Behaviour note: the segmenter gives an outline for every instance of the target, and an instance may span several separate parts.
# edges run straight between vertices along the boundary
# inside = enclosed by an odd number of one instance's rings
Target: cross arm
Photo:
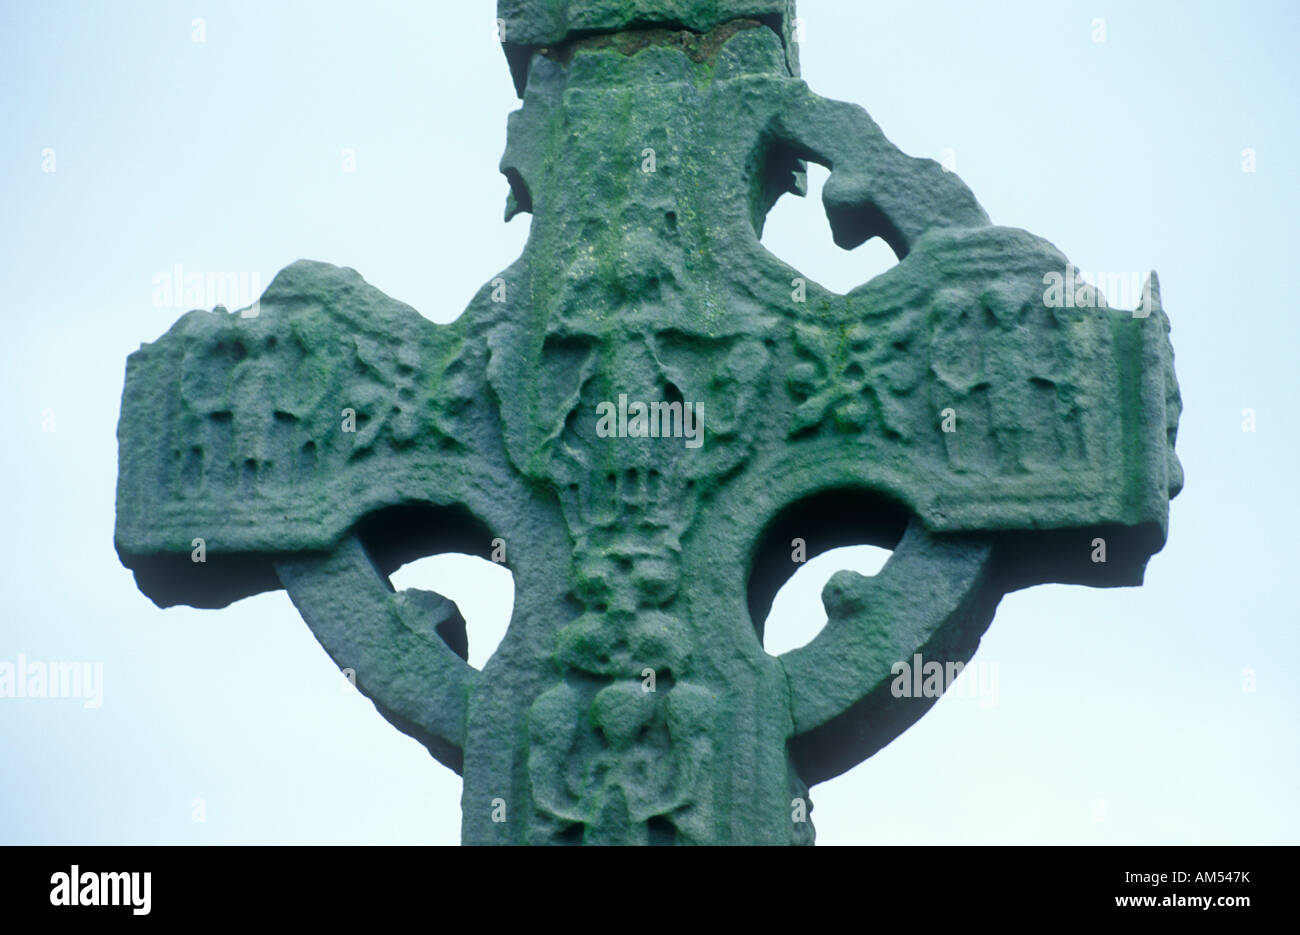
[[[119,458],[115,543],[123,563],[134,571],[139,589],[161,606],[222,607],[237,599],[281,586],[273,568],[276,557],[331,550],[367,516],[386,508],[417,502],[440,508],[488,500],[496,476],[480,447],[492,443],[481,390],[484,347],[469,334],[468,314],[449,325],[435,325],[365,282],[354,270],[300,260],[279,273],[255,306],[239,312],[191,310],[157,341],[144,345],[128,359],[118,432]],[[461,551],[486,551],[490,536],[475,547]]]
[[[160,606],[221,607],[248,595],[284,587],[327,651],[390,721],[425,744],[437,759],[459,772],[467,695],[477,674],[465,660],[463,623],[453,603],[427,591],[394,592],[385,574],[419,554],[449,550],[485,555],[493,538],[480,516],[501,520],[504,482],[482,449],[494,442],[481,391],[484,346],[470,334],[470,315],[440,327],[366,283],[354,270],[303,261],[285,268],[249,310],[190,311],[156,342],[142,346],[128,361],[120,424],[116,547],[143,592]],[[474,301],[486,304],[487,286]]]

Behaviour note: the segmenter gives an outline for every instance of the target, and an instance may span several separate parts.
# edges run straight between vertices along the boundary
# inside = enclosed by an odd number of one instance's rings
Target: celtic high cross
[[[252,312],[194,311],[129,358],[122,406],[116,544],[142,591],[160,605],[214,606],[283,586],[324,647],[386,718],[462,776],[465,843],[812,843],[807,790],[867,758],[921,716],[934,698],[898,697],[894,663],[969,661],[1004,592],[1044,582],[1135,586],[1166,537],[1168,502],[1182,484],[1173,444],[1180,407],[1166,320],[1153,275],[1137,310],[1111,310],[1048,241],[993,224],[957,176],[896,150],[862,108],[817,97],[799,77],[789,0],[500,0],[497,25],[523,107],[511,115],[502,170],[511,187],[506,214],[533,213],[524,255],[484,287],[455,322],[436,326],[345,268],[299,261],[277,275]],[[836,243],[848,249],[878,235],[898,254],[898,265],[843,296],[826,291],[760,245],[764,215],[783,192],[801,193],[807,160],[831,170],[822,197]],[[454,550],[487,557],[502,550],[517,589],[509,631],[481,672],[467,665],[464,623],[451,602],[429,591],[393,591],[386,575],[415,556]],[[799,540],[809,555],[854,542],[895,549],[879,575],[835,574],[822,594],[829,622],[808,645],[777,657],[763,651],[761,626]]]

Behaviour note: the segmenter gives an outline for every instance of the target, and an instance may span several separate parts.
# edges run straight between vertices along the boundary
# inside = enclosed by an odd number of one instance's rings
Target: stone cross
[[[971,659],[1003,593],[1038,583],[1135,586],[1166,538],[1168,503],[1183,483],[1173,446],[1180,404],[1155,274],[1136,310],[1114,311],[1049,242],[1021,230],[994,226],[958,176],[896,149],[862,108],[817,97],[800,78],[791,0],[500,0],[497,25],[522,106],[510,116],[502,170],[511,187],[505,215],[534,215],[524,255],[481,289],[458,320],[437,326],[344,268],[299,261],[279,273],[250,311],[193,311],[129,358],[121,412],[116,547],[143,592],[159,605],[214,606],[282,586],[326,650],[386,718],[463,777],[464,843],[811,844],[808,790],[867,758],[918,719],[935,699],[898,691],[898,666],[920,658],[927,680]],[[765,215],[783,192],[802,194],[807,160],[830,169],[822,198],[836,244],[847,249],[880,236],[899,257],[896,266],[842,296],[819,287],[760,244]],[[481,672],[467,665],[465,625],[453,604],[430,591],[394,591],[386,576],[406,560],[450,550],[506,561],[517,591],[508,633]],[[868,543],[895,550],[879,575],[835,574],[822,593],[829,622],[808,645],[776,657],[764,651],[761,628],[776,590],[802,559],[841,545]]]

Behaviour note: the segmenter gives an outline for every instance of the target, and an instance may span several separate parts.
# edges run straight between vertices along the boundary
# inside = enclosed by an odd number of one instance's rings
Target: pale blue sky
[[[154,306],[154,275],[174,270],[247,272],[262,285],[300,256],[354,267],[373,284],[441,322],[456,316],[476,289],[519,255],[529,218],[500,222],[508,186],[496,170],[514,95],[495,37],[493,4],[3,2],[0,10],[0,281],[5,299],[0,384],[12,433],[0,456],[9,532],[0,546],[0,662],[27,659],[103,662],[103,706],[87,710],[78,699],[0,699],[0,842],[457,842],[460,782],[347,686],[281,591],[215,611],[159,610],[139,593],[112,549],[117,417],[126,354],[160,335],[187,308]],[[1188,486],[1171,507],[1171,538],[1139,589],[1038,588],[1006,597],[975,659],[997,676],[997,705],[952,695],[868,763],[812,791],[819,843],[1299,842],[1296,548],[1296,320],[1284,285],[1296,265],[1298,7],[1291,3],[804,3],[803,75],[820,95],[861,103],[905,152],[950,159],[994,220],[1047,237],[1084,270],[1160,272],[1185,407],[1177,444]],[[782,199],[770,217],[765,243],[812,278],[843,291],[882,268],[880,249],[837,250],[816,200]],[[509,577],[447,563],[405,569],[397,584],[445,582],[480,637],[503,625]],[[773,630],[799,642],[816,626],[827,560],[805,570]],[[1256,411],[1257,432],[1242,432],[1242,409]],[[355,150],[356,172],[341,172],[343,149]],[[1255,150],[1257,172],[1242,172],[1244,148]],[[193,42],[194,18],[205,20],[205,42]]]

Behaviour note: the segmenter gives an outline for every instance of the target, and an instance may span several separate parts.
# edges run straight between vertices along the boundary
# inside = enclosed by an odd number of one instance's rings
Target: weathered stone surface
[[[1166,535],[1168,502],[1183,482],[1173,446],[1180,404],[1155,276],[1138,314],[1054,300],[1044,281],[1073,271],[1052,244],[1021,230],[993,226],[957,176],[898,152],[861,108],[816,97],[798,77],[785,0],[548,3],[501,0],[505,46],[522,93],[501,167],[512,187],[507,210],[535,215],[524,255],[482,289],[454,324],[435,326],[347,269],[300,261],[276,276],[253,317],[195,310],[129,359],[120,426],[117,547],[144,592],[160,604],[216,605],[283,585],[326,649],[391,721],[465,778],[463,840],[475,843],[811,843],[813,827],[792,808],[812,784],[842,773],[908,727],[934,699],[893,698],[891,666],[916,654],[945,662],[969,660],[1003,592],[1040,582],[1135,585]],[[805,159],[831,168],[823,198],[836,242],[848,248],[880,235],[901,258],[895,268],[841,297],[807,281],[760,245],[763,218],[780,193],[800,190]],[[425,592],[392,593],[384,574],[416,555],[452,550],[488,556],[498,538],[516,581],[516,603],[507,637],[481,674],[465,664],[463,621],[449,601]],[[790,573],[792,539],[807,541],[807,555],[861,541],[897,549],[879,576],[836,575],[824,593],[830,623],[810,645],[777,658],[763,652],[760,629],[775,591]],[[637,403],[655,404],[667,437],[606,437],[610,406],[635,420]],[[204,539],[207,562],[191,561],[195,538]]]

